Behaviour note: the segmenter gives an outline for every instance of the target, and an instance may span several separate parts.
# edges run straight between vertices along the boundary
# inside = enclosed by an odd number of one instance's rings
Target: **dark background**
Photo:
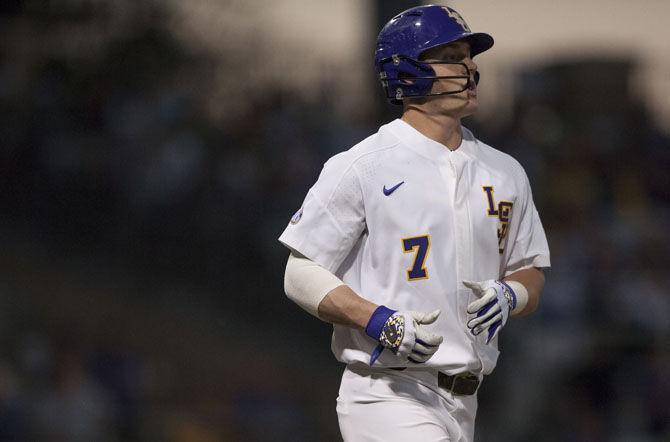
[[[163,440],[186,441],[243,440],[338,440],[335,401],[342,367],[329,352],[330,327],[300,310],[283,296],[283,273],[287,252],[276,240],[329,156],[356,143],[398,112],[384,103],[370,64],[369,110],[353,118],[337,111],[330,78],[314,93],[319,99],[307,99],[279,86],[241,83],[249,92],[241,108],[235,100],[220,100],[225,118],[215,117],[207,103],[212,77],[235,73],[235,57],[253,60],[253,52],[242,43],[219,59],[185,44],[174,34],[172,10],[160,1],[2,1],[0,7],[0,440]],[[503,125],[477,120],[464,122],[485,142],[517,157],[527,170],[549,241],[553,263],[539,312],[525,320],[511,321],[500,338],[503,351],[497,371],[481,387],[477,441],[661,441],[670,439],[670,364],[669,191],[670,143],[663,128],[653,126],[643,99],[630,92],[636,61],[623,55],[596,58],[560,59],[542,65],[516,68],[513,104]],[[369,27],[375,29],[413,2],[376,2]]]

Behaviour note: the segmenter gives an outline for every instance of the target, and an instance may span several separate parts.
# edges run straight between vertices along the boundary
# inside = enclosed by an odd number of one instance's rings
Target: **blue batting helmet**
[[[423,97],[427,96],[458,93],[468,88],[471,74],[464,63],[446,63],[449,64],[463,64],[467,75],[448,77],[437,77],[429,62],[420,61],[421,54],[428,49],[458,41],[465,41],[469,43],[472,57],[491,48],[495,42],[492,37],[485,33],[473,33],[458,12],[446,6],[429,5],[411,8],[397,15],[386,24],[378,36],[375,57],[375,65],[388,99],[394,104],[401,104],[404,97]],[[439,78],[460,78],[466,80],[462,90],[434,94],[430,94],[433,81]],[[475,72],[475,82],[479,77]]]

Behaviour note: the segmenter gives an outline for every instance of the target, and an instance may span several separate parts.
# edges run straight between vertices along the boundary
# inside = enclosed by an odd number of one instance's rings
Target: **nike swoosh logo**
[[[385,196],[389,196],[390,195],[403,184],[404,184],[404,181],[402,181],[389,189],[387,189],[385,185],[383,188],[383,192]]]

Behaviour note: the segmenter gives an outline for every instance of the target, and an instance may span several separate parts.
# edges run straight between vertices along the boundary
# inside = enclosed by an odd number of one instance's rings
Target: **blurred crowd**
[[[670,250],[670,235],[665,227],[670,221],[670,195],[666,173],[670,164],[670,141],[662,131],[650,124],[643,97],[627,93],[635,66],[631,61],[611,59],[574,62],[568,60],[520,74],[516,89],[516,104],[511,122],[499,133],[486,134],[485,123],[480,132],[485,139],[518,158],[526,168],[533,186],[534,197],[550,242],[552,263],[539,312],[511,327],[502,341],[504,351],[495,378],[499,385],[483,391],[482,400],[488,416],[510,430],[505,440],[644,441],[666,440],[670,435],[670,409],[662,398],[670,394],[670,383],[664,378],[670,367],[670,326],[666,319],[670,309],[670,279],[665,268]],[[499,406],[506,403],[506,415],[498,415]],[[495,441],[495,430],[486,434]]]
[[[164,10],[149,1],[119,28],[109,29],[119,19],[106,8],[55,8],[52,3],[9,1],[0,8],[0,114],[0,209],[0,233],[5,244],[0,272],[0,440],[335,440],[339,436],[334,409],[338,366],[328,352],[328,326],[311,319],[283,297],[283,268],[287,254],[276,240],[329,156],[357,142],[394,114],[382,103],[371,116],[354,120],[336,110],[326,84],[309,101],[280,86],[255,92],[241,108],[230,102],[224,120],[208,114],[208,72],[227,69],[226,63],[189,52],[169,31]],[[485,142],[515,156],[526,168],[550,244],[553,260],[540,310],[534,316],[512,323],[501,338],[503,353],[497,370],[482,386],[478,419],[479,441],[661,441],[670,439],[670,321],[670,278],[665,268],[670,251],[669,129],[652,127],[643,98],[628,92],[635,64],[626,59],[563,60],[517,73],[514,110],[491,121],[470,120],[465,123]],[[381,89],[360,100],[381,100]],[[69,34],[94,41],[74,43]]]

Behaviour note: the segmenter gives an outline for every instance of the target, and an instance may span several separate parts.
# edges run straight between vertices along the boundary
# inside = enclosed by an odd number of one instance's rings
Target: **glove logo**
[[[507,299],[509,306],[510,312],[513,308],[514,303],[514,300],[510,291],[507,287],[503,287],[503,294],[506,299]]]
[[[405,326],[404,317],[400,315],[392,315],[384,325],[379,341],[385,347],[396,350],[400,347],[404,336],[404,330]]]

